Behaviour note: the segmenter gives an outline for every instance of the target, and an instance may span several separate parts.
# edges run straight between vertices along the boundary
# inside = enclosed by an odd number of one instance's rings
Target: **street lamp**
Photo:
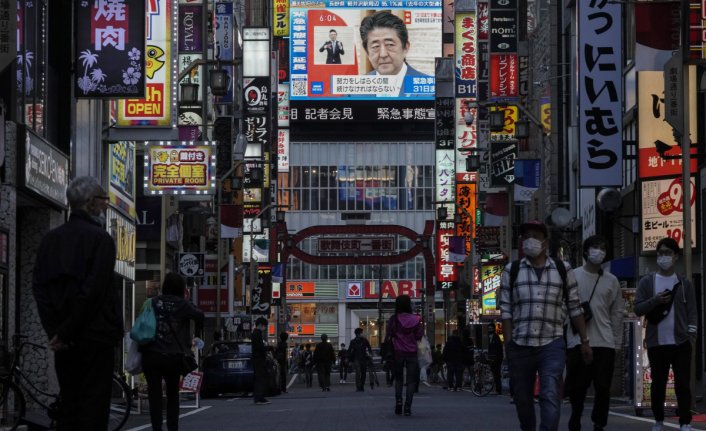
[[[237,66],[241,64],[241,60],[237,59],[226,61],[225,62],[218,59],[196,59],[189,64],[184,70],[180,72],[177,78],[177,82],[184,80],[191,72],[195,68],[202,65],[216,65],[216,69],[209,70],[209,81],[212,94],[216,96],[222,96],[226,94],[231,83],[231,81],[226,70],[221,67],[222,64]],[[181,88],[181,101],[185,103],[195,103],[197,99],[199,84],[190,82],[190,80],[180,84]]]

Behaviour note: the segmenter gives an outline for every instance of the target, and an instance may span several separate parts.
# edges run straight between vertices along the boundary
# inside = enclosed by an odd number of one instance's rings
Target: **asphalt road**
[[[519,430],[514,406],[508,396],[490,395],[482,398],[474,396],[470,391],[449,392],[436,385],[428,386],[422,385],[414,400],[411,417],[395,416],[394,411],[394,389],[384,385],[384,375],[380,374],[381,386],[371,390],[368,385],[364,393],[356,393],[350,374],[348,384],[339,384],[337,375],[332,376],[333,385],[330,392],[322,392],[316,386],[308,389],[297,383],[291,386],[288,394],[269,398],[273,402],[268,405],[254,405],[251,398],[225,396],[220,398],[201,400],[199,407],[182,408],[179,428],[183,431],[195,430],[242,430],[257,431],[261,430],[316,431],[398,430],[402,431],[454,429],[492,431]],[[616,402],[612,405],[607,429],[626,431],[650,429],[653,422],[651,417],[635,417],[633,407],[622,402]],[[139,414],[133,413],[125,429],[132,431],[151,430],[148,413]],[[587,404],[583,422],[583,431],[593,430],[590,418],[591,406]],[[560,430],[565,430],[571,408],[565,402],[563,406]],[[673,417],[665,423],[665,429],[679,429]],[[695,430],[706,430],[706,422],[693,424]],[[194,404],[193,400],[184,403]]]

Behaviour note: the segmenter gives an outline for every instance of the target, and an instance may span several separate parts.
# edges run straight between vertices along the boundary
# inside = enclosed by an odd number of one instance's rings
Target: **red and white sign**
[[[382,295],[383,299],[394,299],[401,295],[407,295],[414,299],[421,297],[422,282],[419,280],[384,280],[382,283]],[[366,299],[376,299],[379,297],[378,290],[378,282],[369,280],[364,283],[363,297]]]
[[[359,281],[349,281],[347,286],[346,295],[347,298],[362,298],[362,283]]]
[[[677,178],[642,182],[642,251],[655,251],[657,242],[663,238],[670,237],[677,241],[680,248],[684,248],[683,235],[683,190],[681,177]],[[692,237],[691,241],[692,247],[696,247],[695,198],[696,190],[694,177],[691,177],[691,227]]]
[[[675,140],[672,128],[665,120],[664,81],[664,71],[644,71],[638,73],[638,99],[639,173],[640,178],[681,175],[682,169],[682,158],[664,160],[659,154],[655,146],[657,140],[673,147],[664,155],[671,156],[678,156],[682,154],[680,143]],[[696,92],[691,92],[689,97],[690,133],[692,138],[697,135],[696,98]],[[696,148],[692,148],[691,173],[696,173],[697,166],[696,153]],[[695,66],[690,66],[690,85],[696,85]]]
[[[437,258],[436,267],[436,273],[437,283],[441,284],[454,282],[458,280],[459,267],[455,264],[449,261],[449,241],[452,236],[455,236],[455,226],[453,222],[440,222],[437,229],[436,248],[436,254]],[[448,285],[449,289],[452,285]]]
[[[203,373],[195,371],[185,376],[181,379],[179,387],[181,391],[195,392],[199,392],[203,378]]]

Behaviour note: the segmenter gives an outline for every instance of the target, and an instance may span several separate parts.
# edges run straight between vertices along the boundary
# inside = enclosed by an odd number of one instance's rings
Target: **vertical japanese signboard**
[[[289,0],[273,0],[273,11],[274,15],[273,20],[274,25],[273,28],[273,36],[278,37],[285,37],[289,36]]]
[[[13,0],[0,1],[0,72],[8,66],[15,60],[17,53],[17,2]]]
[[[456,97],[460,97],[477,98],[477,33],[476,12],[457,12],[455,18],[456,35],[455,48],[455,91]]]
[[[145,68],[144,72],[146,79],[144,98],[136,98],[118,99],[118,126],[145,126],[152,127],[156,126],[169,127],[173,124],[172,108],[177,91],[173,85],[173,72],[175,68],[176,57],[172,48],[174,14],[176,13],[176,0],[151,0],[147,2],[145,48]]]
[[[456,204],[458,208],[458,214],[460,217],[460,222],[456,224],[456,235],[464,237],[465,249],[465,255],[470,255],[472,248],[472,241],[475,236],[475,222],[477,201],[476,194],[476,183],[467,183],[457,182],[456,187]]]
[[[437,203],[443,201],[453,202],[454,192],[455,169],[454,150],[436,150],[436,199]]]
[[[145,0],[116,0],[112,1],[89,1],[76,3],[76,17],[77,33],[74,63],[77,67],[74,92],[77,97],[136,97],[145,95]]]
[[[218,58],[229,64],[234,59],[234,28],[233,3],[229,2],[216,2],[216,50]],[[233,85],[229,85],[226,95],[216,98],[218,104],[229,104],[234,101],[233,94]],[[234,83],[234,67],[231,65],[223,65],[222,68],[227,71],[230,84]]]
[[[448,150],[454,148],[454,106],[455,102],[453,97],[437,97],[435,100],[435,146],[437,150]]]
[[[437,288],[444,289],[453,289],[458,278],[459,267],[455,264],[449,261],[449,248],[450,238],[455,236],[455,230],[454,223],[450,221],[442,221],[437,223],[436,250],[437,259],[436,264],[436,270]]]
[[[580,63],[578,80],[579,96],[579,187],[622,186],[622,101],[623,97],[622,80],[622,3],[581,1],[577,6],[579,37],[578,42]]]
[[[120,141],[109,145],[109,174],[110,182],[109,191],[110,203],[132,219],[137,218],[135,202],[135,179],[136,175],[135,166],[135,147],[134,142],[128,141]]]

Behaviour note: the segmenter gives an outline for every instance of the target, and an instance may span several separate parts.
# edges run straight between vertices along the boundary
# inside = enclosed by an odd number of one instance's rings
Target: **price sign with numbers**
[[[682,178],[667,179],[642,182],[642,252],[655,251],[657,242],[662,238],[670,237],[676,240],[680,248],[684,248],[683,235],[683,214],[684,208]],[[690,207],[691,215],[692,248],[696,246],[695,236],[696,224],[695,198],[696,194],[695,180],[693,176],[690,181],[691,193]]]
[[[199,392],[201,384],[203,377],[203,373],[194,371],[183,377],[180,383],[179,389],[182,391]]]

